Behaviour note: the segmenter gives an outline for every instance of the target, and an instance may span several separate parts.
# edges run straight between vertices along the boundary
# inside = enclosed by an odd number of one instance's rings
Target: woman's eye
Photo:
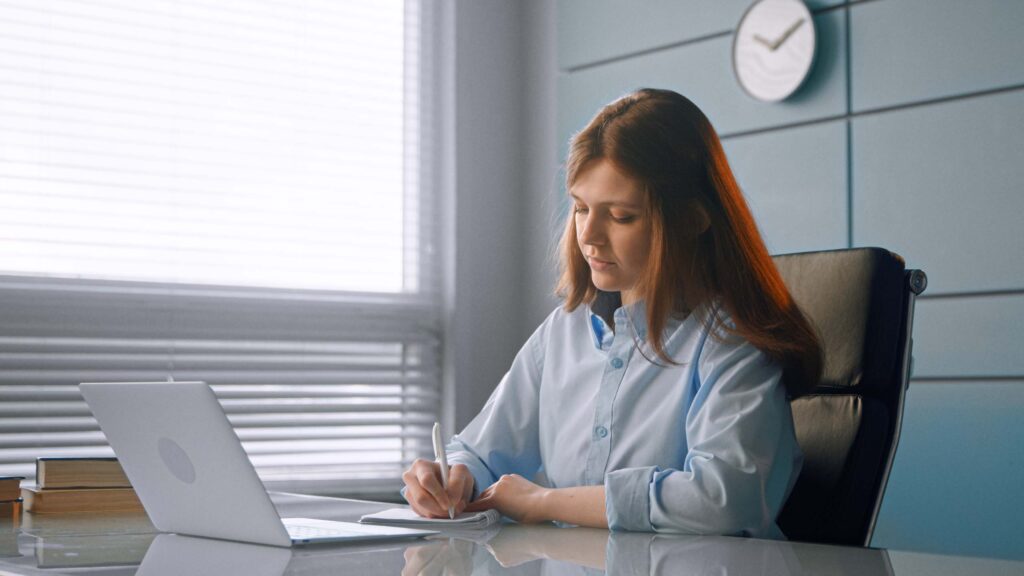
[[[620,216],[612,215],[613,220],[618,223],[627,223],[631,222],[637,218],[632,215],[624,215]]]
[[[582,214],[587,212],[587,208],[582,206],[575,206],[573,211],[577,214]]]

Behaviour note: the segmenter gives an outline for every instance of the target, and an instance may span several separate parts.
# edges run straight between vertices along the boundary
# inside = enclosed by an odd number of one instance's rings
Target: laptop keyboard
[[[366,536],[367,532],[335,528],[327,528],[312,526],[289,524],[285,526],[291,538],[295,540],[302,540],[329,537],[345,537]]]

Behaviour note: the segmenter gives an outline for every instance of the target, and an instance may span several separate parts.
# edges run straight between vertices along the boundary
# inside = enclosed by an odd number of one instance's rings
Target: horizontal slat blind
[[[76,385],[82,381],[204,380],[210,382],[261,476],[271,487],[339,493],[397,488],[400,472],[414,458],[430,454],[430,429],[440,409],[440,324],[437,310],[427,301],[384,302],[299,293],[253,292],[247,297],[202,287],[49,280],[47,287],[34,280],[0,278],[3,335],[0,339],[0,475],[32,475],[36,456],[105,456],[111,453]]]
[[[419,213],[405,214],[406,163],[419,159],[406,140],[416,140],[417,108],[406,106],[416,95],[415,68],[419,35],[401,0],[267,2],[91,0],[42,0],[0,3],[0,204],[0,233],[5,249],[0,255],[0,272],[57,276],[240,285],[399,292],[405,288],[406,243],[402,228]]]
[[[419,71],[428,61],[425,17],[417,1],[223,1],[42,0],[0,3],[0,475],[33,475],[35,457],[112,454],[76,386],[83,381],[203,380],[211,384],[263,480],[273,488],[339,493],[393,490],[405,465],[430,451],[430,428],[440,412],[440,327],[435,232],[436,209],[430,186],[430,78]]]

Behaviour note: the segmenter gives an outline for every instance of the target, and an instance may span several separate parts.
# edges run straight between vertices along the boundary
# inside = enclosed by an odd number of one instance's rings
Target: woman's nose
[[[593,245],[599,244],[602,240],[603,236],[600,224],[594,217],[588,215],[584,222],[582,227],[579,232],[579,241],[584,244]]]

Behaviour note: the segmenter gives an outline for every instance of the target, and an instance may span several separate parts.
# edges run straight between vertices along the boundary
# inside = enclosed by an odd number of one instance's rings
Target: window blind
[[[392,490],[411,459],[430,454],[430,425],[439,418],[441,329],[435,239],[436,204],[430,185],[430,73],[430,14],[416,1],[228,1],[41,0],[0,3],[0,475],[33,475],[37,456],[110,455],[110,450],[76,387],[80,381],[204,380],[211,384],[263,480],[273,488],[334,493]]]

